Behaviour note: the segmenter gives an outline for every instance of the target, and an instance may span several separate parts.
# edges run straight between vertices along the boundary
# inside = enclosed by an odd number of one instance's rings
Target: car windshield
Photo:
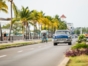
[[[56,34],[68,34],[69,36],[70,32],[68,31],[56,31],[55,35]]]

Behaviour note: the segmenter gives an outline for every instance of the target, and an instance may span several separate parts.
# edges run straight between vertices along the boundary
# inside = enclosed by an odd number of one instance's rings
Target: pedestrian
[[[4,32],[4,40],[8,39],[7,38],[6,32]]]
[[[43,42],[47,42],[47,37],[46,33],[43,33],[42,43]]]

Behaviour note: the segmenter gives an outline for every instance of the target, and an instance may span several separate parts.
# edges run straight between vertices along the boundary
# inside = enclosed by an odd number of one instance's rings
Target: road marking
[[[19,50],[21,51],[18,51],[18,53],[23,52],[23,50]]]
[[[3,55],[1,56],[0,57],[1,58],[6,56],[8,55]]]

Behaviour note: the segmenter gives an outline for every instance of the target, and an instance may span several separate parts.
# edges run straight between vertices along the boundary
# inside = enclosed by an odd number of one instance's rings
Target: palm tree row
[[[17,23],[22,25],[22,31],[24,36],[25,32],[27,34],[28,33],[29,34],[30,30],[29,26],[30,28],[29,24],[32,24],[34,27],[34,31],[35,33],[38,27],[37,28],[37,24],[38,24],[40,28],[38,29],[44,30],[48,30],[52,31],[52,34],[55,30],[60,29],[66,29],[67,27],[65,22],[62,22],[58,15],[55,15],[55,17],[47,16],[42,12],[44,11],[40,11],[40,12],[36,10],[32,10],[31,12],[27,6],[26,8],[22,6],[21,10],[18,9],[14,3],[13,1],[12,3],[14,14],[14,16],[12,20],[12,26],[16,24]],[[2,0],[0,0],[1,2],[6,3]],[[3,9],[4,7],[7,11],[7,7],[5,8],[4,6]],[[0,7],[1,9],[1,5]]]

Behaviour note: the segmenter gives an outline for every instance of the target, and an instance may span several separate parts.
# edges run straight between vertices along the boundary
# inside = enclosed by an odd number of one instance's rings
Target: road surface
[[[58,44],[57,46],[53,46],[53,43],[51,42],[47,42],[49,43],[43,43],[32,45],[25,46],[21,47],[13,48],[8,49],[0,50],[0,66],[58,66],[59,62],[60,64],[61,62],[64,58],[64,54],[70,47],[70,45],[66,44]],[[74,43],[76,39],[73,39],[73,45]]]

